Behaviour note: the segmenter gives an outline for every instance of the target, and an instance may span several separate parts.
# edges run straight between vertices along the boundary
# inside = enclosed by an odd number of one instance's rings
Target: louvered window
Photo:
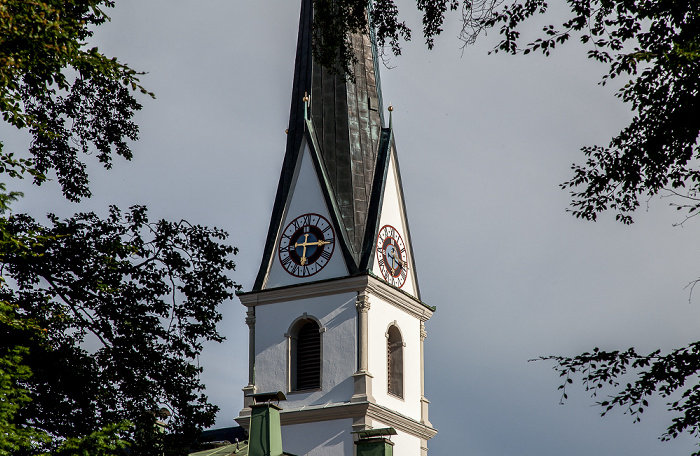
[[[302,390],[320,388],[321,384],[320,380],[321,376],[321,337],[318,324],[314,321],[308,321],[299,328],[296,339],[296,352],[292,358],[295,363],[294,368],[296,384],[292,386],[296,390]]]
[[[388,330],[387,345],[387,363],[388,393],[398,397],[403,398],[403,347],[404,345],[400,331],[396,326],[392,325]]]

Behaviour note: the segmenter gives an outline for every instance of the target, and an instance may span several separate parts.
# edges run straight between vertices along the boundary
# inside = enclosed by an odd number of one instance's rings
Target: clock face
[[[377,238],[376,249],[379,266],[382,274],[386,281],[399,288],[403,286],[407,277],[408,271],[408,267],[406,247],[397,229],[389,225],[385,225],[380,230]]]
[[[322,216],[317,214],[305,214],[294,219],[283,231],[279,245],[279,261],[287,272],[297,277],[307,277],[316,274],[327,264],[333,254],[335,243],[334,233],[330,222]]]

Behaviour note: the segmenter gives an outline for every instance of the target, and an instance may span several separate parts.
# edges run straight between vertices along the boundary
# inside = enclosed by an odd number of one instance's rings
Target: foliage
[[[630,105],[635,115],[631,122],[605,146],[586,146],[582,150],[587,158],[584,164],[573,166],[574,176],[561,186],[572,191],[572,212],[577,217],[595,221],[600,212],[613,210],[618,220],[626,224],[633,223],[632,214],[643,200],[663,193],[684,198],[675,206],[692,217],[700,213],[700,170],[697,163],[700,153],[700,118],[696,115],[700,108],[700,8],[697,2],[678,2],[666,0],[567,0],[569,13],[559,26],[545,25],[540,37],[522,45],[520,27],[530,19],[550,12],[546,0],[520,0],[504,4],[502,0],[416,0],[416,7],[423,12],[423,34],[429,49],[434,45],[434,37],[440,34],[447,10],[461,10],[463,27],[460,36],[465,44],[473,43],[479,34],[490,27],[498,27],[502,39],[493,51],[528,54],[537,50],[547,55],[574,37],[588,46],[588,57],[608,66],[602,85],[617,77],[630,78],[616,95]],[[362,0],[314,0],[316,7],[314,53],[323,65],[351,71],[353,61],[347,35],[366,31],[368,27]],[[400,39],[410,40],[411,30],[398,19],[399,12],[393,0],[373,1],[370,24],[375,29],[379,47],[389,44],[395,56],[401,53]]]
[[[124,141],[137,139],[138,129],[130,119],[141,106],[132,96],[130,90],[148,93],[139,83],[136,71],[86,45],[86,40],[93,35],[93,28],[109,20],[103,9],[115,5],[113,0],[44,0],[40,1],[0,0],[0,110],[5,121],[19,129],[28,129],[33,138],[29,157],[14,161],[11,154],[3,153],[1,157],[6,171],[30,172],[37,184],[43,183],[49,171],[55,172],[66,197],[74,202],[90,195],[85,165],[79,158],[79,153],[87,154],[95,146],[98,160],[109,169],[113,153],[131,159],[131,152]]]
[[[493,51],[524,55],[539,51],[547,56],[574,38],[583,44],[589,58],[606,66],[607,70],[601,81],[603,85],[616,78],[625,78],[616,96],[630,106],[634,114],[632,121],[605,146],[584,146],[585,163],[572,166],[574,176],[562,185],[572,196],[571,211],[576,217],[594,221],[601,212],[613,211],[620,222],[630,224],[641,201],[660,195],[679,197],[673,204],[689,218],[700,214],[700,115],[700,5],[697,1],[681,2],[666,0],[567,0],[566,17],[556,25],[546,25],[533,40],[524,40],[521,35],[524,24],[550,12],[546,0],[478,0],[470,1],[416,0],[416,6],[424,12],[423,31],[428,47],[432,47],[434,37],[440,33],[447,9],[461,11],[462,29],[459,37],[465,45],[473,43],[481,33],[496,26],[502,38]],[[680,394],[680,399],[667,404],[677,415],[661,439],[675,438],[683,432],[699,437],[700,387],[697,382],[700,341],[665,355],[656,352],[641,356],[633,350],[606,352],[598,350],[571,358],[557,356],[542,358],[556,362],[555,368],[565,379],[562,399],[566,398],[566,385],[572,383],[574,374],[580,374],[584,386],[595,395],[603,387],[618,387],[624,376],[636,378],[623,389],[599,404],[607,411],[620,406],[638,420],[646,407],[650,396]],[[375,1],[371,19],[380,46],[390,41],[393,54],[400,54],[399,38],[410,39],[410,31],[398,18],[398,11],[392,1]],[[361,11],[356,18],[324,19],[324,23],[346,28],[345,33],[361,33],[367,25],[359,22]]]
[[[166,405],[173,413],[170,423],[169,445],[183,450],[189,440],[197,437],[198,425],[212,425],[216,408],[207,402],[198,375],[201,371],[195,362],[205,340],[222,341],[215,327],[221,316],[216,310],[219,303],[232,297],[233,282],[224,274],[235,266],[227,257],[235,250],[216,242],[225,238],[225,233],[182,222],[148,222],[145,207],[134,207],[125,215],[112,206],[108,219],[102,220],[93,213],[79,214],[65,221],[51,215],[51,227],[43,227],[27,215],[11,216],[7,222],[6,230],[17,239],[39,232],[48,240],[33,249],[33,255],[7,253],[3,257],[3,275],[13,278],[14,286],[0,289],[0,299],[17,304],[20,315],[47,330],[43,341],[11,331],[5,344],[20,343],[32,354],[24,360],[34,375],[19,381],[33,399],[17,412],[17,422],[43,431],[50,435],[70,438],[88,435],[111,424],[128,420],[145,429],[155,429],[152,412]],[[157,436],[145,432],[143,446]]]
[[[393,0],[377,0],[369,2],[365,0],[313,0],[314,10],[313,35],[313,53],[318,62],[326,67],[346,74],[352,77],[352,66],[357,60],[350,45],[349,34],[367,33],[370,27],[376,32],[377,44],[381,50],[388,46],[395,56],[401,54],[401,40],[411,40],[411,32],[404,22],[398,20],[398,8]],[[447,9],[456,10],[461,2],[457,0],[417,0],[417,8],[423,12],[423,31],[427,46],[433,48],[434,38],[442,32],[442,26]],[[367,8],[369,3],[371,10],[368,21]]]
[[[149,222],[146,209],[137,205],[124,213],[112,206],[107,219],[88,212],[63,220],[49,214],[49,227],[25,214],[8,215],[11,203],[23,194],[8,189],[8,182],[29,175],[37,185],[55,177],[65,197],[73,202],[91,196],[84,158],[90,154],[109,169],[115,156],[132,159],[129,143],[139,137],[133,116],[141,107],[134,95],[140,93],[153,96],[139,84],[139,73],[87,44],[95,28],[109,20],[104,9],[115,6],[113,0],[0,0],[0,107],[5,125],[28,131],[33,139],[27,151],[6,151],[0,137],[0,174],[6,178],[0,185],[0,449],[0,453],[15,455],[122,455],[127,444],[134,455],[182,454],[204,425],[211,425],[216,408],[203,394],[198,359],[204,341],[222,341],[215,327],[221,317],[216,307],[231,296],[236,286],[227,275],[235,267],[229,256],[236,250],[222,244],[226,233],[185,222]],[[156,411],[165,406],[172,411],[165,433]]]
[[[567,0],[571,15],[559,26],[545,25],[542,36],[521,48],[519,28],[528,18],[548,12],[546,1],[527,0],[504,7],[485,22],[486,27],[500,25],[501,41],[495,51],[527,54],[537,50],[547,55],[574,37],[589,46],[588,57],[607,66],[608,70],[601,83],[620,77],[629,78],[616,96],[629,105],[635,114],[630,124],[611,140],[608,146],[589,146],[582,149],[587,158],[584,165],[573,165],[574,177],[561,186],[572,191],[572,213],[579,218],[595,221],[599,213],[609,210],[616,212],[616,219],[626,224],[633,223],[632,214],[640,204],[640,200],[666,193],[685,198],[676,208],[687,210],[687,217],[695,217],[699,208],[700,170],[698,166],[700,123],[700,27],[700,10],[696,2],[600,0],[591,1]],[[566,398],[566,385],[572,383],[573,374],[580,375],[583,386],[595,396],[602,387],[617,388],[626,377],[631,382],[598,404],[604,408],[603,415],[615,408],[622,408],[638,422],[653,395],[681,397],[668,403],[668,409],[676,415],[661,438],[665,441],[685,433],[700,437],[700,386],[697,381],[700,364],[700,343],[696,342],[665,355],[658,351],[641,356],[632,348],[624,352],[596,350],[573,357],[554,356],[542,358],[556,362],[555,368],[566,380],[562,387],[562,400]]]
[[[573,188],[573,215],[593,221],[599,212],[615,210],[617,219],[626,224],[632,223],[632,213],[640,204],[640,198],[655,196],[664,190],[686,198],[690,202],[677,207],[694,216],[700,207],[698,196],[700,173],[696,161],[699,154],[700,118],[696,115],[700,108],[700,11],[696,2],[645,1],[596,1],[568,0],[571,14],[558,28],[550,25],[543,28],[544,36],[520,48],[518,26],[530,16],[547,12],[547,4],[542,0],[529,0],[506,7],[488,20],[489,25],[501,24],[502,40],[497,49],[511,53],[540,51],[547,55],[555,48],[575,36],[591,46],[588,57],[608,65],[608,72],[602,79],[603,84],[617,77],[631,77],[616,96],[630,104],[636,116],[607,146],[590,146],[582,149],[587,158],[585,165],[574,165],[574,178],[563,184],[563,188]]]
[[[581,148],[587,158],[584,165],[573,165],[574,177],[561,186],[572,191],[572,214],[579,218],[595,221],[599,213],[609,210],[616,212],[616,219],[626,224],[632,223],[632,213],[640,206],[640,200],[666,193],[684,198],[685,202],[675,206],[687,210],[687,217],[695,217],[700,207],[698,196],[700,173],[698,166],[700,123],[700,26],[700,10],[696,2],[600,0],[590,1],[568,0],[570,15],[557,27],[550,25],[544,27],[542,36],[521,47],[519,28],[528,18],[548,12],[548,4],[540,0],[526,0],[503,8],[481,23],[486,27],[500,25],[502,40],[495,50],[513,54],[539,51],[547,55],[574,37],[589,46],[588,57],[607,66],[608,70],[600,83],[604,84],[617,77],[629,78],[616,96],[629,105],[635,114],[630,124],[611,140],[608,146],[590,146]],[[540,358],[556,362],[554,368],[566,381],[561,385],[563,401],[567,397],[566,386],[573,383],[572,375],[580,375],[583,386],[595,396],[603,387],[616,388],[627,378],[630,382],[597,404],[604,408],[603,415],[615,408],[621,408],[638,422],[654,394],[672,400],[666,405],[675,416],[661,438],[664,442],[685,432],[695,437],[700,436],[700,386],[697,381],[700,368],[700,341],[663,355],[658,351],[642,356],[632,348],[624,352],[595,350],[573,357],[552,356]]]
[[[123,456],[125,453],[124,449],[129,447],[129,442],[123,437],[130,428],[130,423],[126,422],[111,424],[88,435],[80,438],[68,438],[52,453],[58,456]]]
[[[12,343],[3,343],[0,347],[0,454],[7,454],[31,446],[33,442],[47,441],[46,436],[38,430],[17,425],[15,419],[20,408],[31,400],[28,391],[20,386],[20,382],[26,381],[32,375],[29,367],[22,362],[28,353],[27,347],[16,345]],[[6,340],[9,333],[22,332],[36,338],[41,338],[41,331],[34,323],[26,319],[19,318],[16,314],[16,307],[5,301],[0,301],[0,337]]]
[[[662,356],[658,350],[646,355],[639,355],[633,347],[625,351],[602,351],[596,348],[592,351],[573,357],[551,356],[538,358],[556,362],[554,368],[565,381],[558,387],[562,392],[562,401],[567,399],[567,386],[573,383],[572,376],[580,376],[583,385],[595,398],[604,387],[618,388],[627,376],[634,378],[616,393],[597,403],[603,410],[603,416],[616,407],[620,407],[638,423],[652,397],[657,395],[663,398],[672,398],[671,402],[667,403],[668,409],[676,414],[666,432],[662,434],[661,440],[666,441],[677,437],[682,433],[687,433],[695,437],[700,436],[700,385],[697,380],[700,373],[700,342],[695,342],[685,347]],[[700,450],[692,455],[700,455]]]

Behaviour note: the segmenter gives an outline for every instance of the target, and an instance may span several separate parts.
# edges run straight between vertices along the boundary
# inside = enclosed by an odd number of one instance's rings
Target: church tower
[[[356,59],[354,83],[323,68],[314,61],[311,48],[312,0],[302,0],[286,151],[260,269],[252,291],[238,294],[247,311],[249,331],[249,383],[244,389],[245,401],[237,421],[246,428],[249,423],[253,393],[283,391],[288,399],[280,416],[285,451],[308,456],[351,456],[356,454],[355,441],[359,432],[390,427],[398,433],[391,439],[396,456],[426,456],[428,440],[437,433],[428,420],[428,402],[424,394],[423,342],[426,336],[425,325],[435,310],[421,301],[391,119],[384,118],[375,43],[370,35],[351,36]]]

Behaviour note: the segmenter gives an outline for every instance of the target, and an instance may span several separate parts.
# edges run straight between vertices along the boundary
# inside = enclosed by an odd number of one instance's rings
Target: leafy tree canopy
[[[416,7],[423,12],[423,35],[429,48],[433,47],[435,37],[441,33],[446,14],[452,11],[459,12],[463,27],[459,38],[466,44],[473,43],[481,32],[488,28],[497,27],[502,38],[493,51],[528,54],[537,50],[547,55],[574,37],[586,45],[588,57],[609,66],[602,83],[621,76],[629,80],[616,95],[625,103],[629,103],[635,115],[631,123],[605,146],[587,146],[582,149],[587,158],[584,164],[573,166],[574,176],[562,186],[572,191],[572,211],[575,216],[594,221],[600,212],[612,209],[621,223],[632,223],[632,214],[642,200],[665,191],[685,198],[678,209],[686,209],[691,217],[700,210],[698,156],[700,152],[697,141],[700,129],[700,76],[700,8],[697,2],[602,0],[567,0],[569,14],[560,24],[544,26],[539,37],[528,43],[522,44],[520,29],[521,25],[536,16],[547,15],[549,8],[545,0],[519,0],[511,3],[500,0],[416,0]],[[401,40],[410,40],[411,34],[405,23],[399,20],[399,12],[393,0],[373,1],[368,20],[361,0],[313,0],[316,7],[314,53],[325,66],[351,71],[353,62],[347,39],[348,33],[363,33],[372,25],[380,48],[389,47],[396,56],[401,53]]]
[[[112,0],[0,0],[0,107],[5,125],[28,131],[33,138],[27,151],[5,151],[0,137],[0,210],[0,453],[14,455],[123,455],[126,445],[134,455],[183,454],[204,426],[211,425],[217,408],[204,396],[197,359],[205,341],[222,341],[215,327],[221,317],[216,307],[230,298],[237,285],[227,275],[235,267],[230,257],[236,250],[222,243],[227,233],[186,222],[150,221],[145,207],[135,206],[124,212],[113,206],[105,219],[85,212],[63,220],[49,214],[47,225],[27,214],[10,214],[11,203],[23,195],[11,189],[12,180],[30,175],[36,185],[55,177],[67,199],[76,202],[91,195],[84,157],[92,154],[108,169],[115,156],[131,159],[130,141],[138,139],[138,128],[131,118],[141,107],[134,95],[149,94],[139,83],[139,73],[87,44],[95,28],[109,19],[104,10],[115,5]],[[162,407],[171,411],[166,430],[158,423]]]
[[[216,407],[208,403],[198,376],[201,370],[195,362],[205,340],[222,341],[215,326],[222,316],[216,311],[219,303],[232,297],[233,282],[224,274],[235,266],[227,257],[234,249],[217,243],[226,236],[223,232],[181,222],[149,222],[145,208],[135,207],[125,214],[112,206],[108,219],[102,220],[93,213],[79,214],[65,221],[51,215],[51,226],[46,228],[27,215],[15,215],[7,219],[6,231],[15,238],[25,238],[39,234],[46,240],[32,247],[30,256],[21,250],[3,255],[3,274],[12,279],[13,286],[0,288],[0,300],[14,303],[25,320],[32,321],[45,332],[41,338],[26,330],[9,330],[3,333],[3,346],[20,345],[28,355],[23,362],[32,374],[18,381],[32,400],[16,411],[16,422],[56,437],[76,439],[127,420],[143,429],[154,429],[155,417],[152,413],[164,405],[171,409],[167,447],[182,451],[201,425],[212,425]],[[132,435],[132,447],[143,450],[153,444],[158,434]]]
[[[0,109],[4,121],[20,129],[28,129],[33,139],[28,155],[5,152],[2,156],[5,171],[12,177],[17,177],[19,172],[30,171],[38,185],[45,180],[47,171],[54,172],[66,197],[73,202],[90,196],[88,176],[79,155],[96,149],[99,161],[109,168],[115,153],[129,160],[133,156],[126,141],[138,139],[138,128],[130,119],[141,106],[131,94],[132,90],[148,93],[138,82],[139,73],[87,44],[95,28],[109,19],[103,9],[115,6],[112,0],[57,0],[41,1],[1,0],[0,5]]]
[[[492,51],[514,54],[541,52],[547,56],[573,39],[582,42],[589,58],[608,67],[601,84],[616,78],[624,78],[616,97],[630,106],[634,114],[632,121],[605,145],[583,146],[585,161],[572,167],[574,175],[561,186],[572,193],[571,211],[576,217],[594,221],[601,212],[612,211],[620,222],[630,224],[641,201],[661,194],[677,196],[674,205],[685,214],[686,220],[700,213],[700,61],[700,5],[697,1],[641,0],[566,0],[567,14],[563,20],[557,14],[556,23],[544,26],[537,37],[522,42],[522,25],[536,17],[548,18],[549,6],[545,0],[476,0],[472,1],[416,0],[416,7],[423,12],[423,35],[430,48],[449,11],[458,11],[462,22],[461,41],[470,45],[485,29],[498,28],[501,40]],[[600,402],[605,414],[614,408],[621,408],[637,421],[654,395],[669,398],[668,409],[676,414],[661,440],[668,440],[684,433],[700,437],[700,387],[696,381],[700,372],[699,342],[663,355],[657,351],[647,355],[639,354],[633,349],[622,351],[595,350],[575,357],[542,357],[556,363],[555,368],[564,379],[562,400],[566,398],[566,387],[579,377],[586,389],[596,395],[605,387],[619,389]],[[325,44],[345,40],[348,33],[362,33],[370,27],[374,27],[379,47],[388,45],[395,55],[400,54],[400,39],[410,40],[410,30],[398,18],[398,10],[392,0],[374,0],[368,22],[358,0],[314,0],[319,7],[316,18],[315,53],[324,65],[351,71],[353,62],[349,52],[329,52]]]

